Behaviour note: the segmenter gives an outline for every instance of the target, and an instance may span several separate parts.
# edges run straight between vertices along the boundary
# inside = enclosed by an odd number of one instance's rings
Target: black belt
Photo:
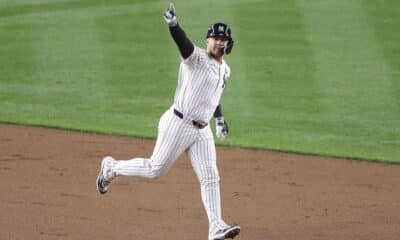
[[[198,122],[198,121],[193,120],[191,121],[194,126],[199,129],[202,129],[208,125],[207,123]],[[179,112],[178,110],[174,109],[174,114],[181,119],[183,119],[183,113]]]

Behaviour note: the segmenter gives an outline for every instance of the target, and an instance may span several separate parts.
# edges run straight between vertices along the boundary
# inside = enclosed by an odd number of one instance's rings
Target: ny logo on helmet
[[[225,32],[224,26],[219,26],[218,29],[219,32]]]

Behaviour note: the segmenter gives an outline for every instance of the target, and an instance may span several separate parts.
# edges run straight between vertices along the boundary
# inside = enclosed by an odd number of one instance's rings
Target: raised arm
[[[163,15],[165,20],[169,26],[169,29],[172,37],[177,45],[181,55],[184,59],[188,58],[193,52],[194,51],[194,47],[193,43],[189,40],[182,28],[179,25],[176,18],[176,12],[173,4],[171,3],[169,7],[164,13]]]

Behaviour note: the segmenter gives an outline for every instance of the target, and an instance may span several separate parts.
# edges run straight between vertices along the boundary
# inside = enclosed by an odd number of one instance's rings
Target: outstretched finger
[[[170,5],[169,10],[170,10],[175,13],[175,8],[173,3],[170,3]]]

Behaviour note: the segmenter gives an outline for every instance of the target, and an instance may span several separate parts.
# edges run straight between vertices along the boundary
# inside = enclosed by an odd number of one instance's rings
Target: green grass
[[[232,69],[232,77],[222,99],[223,109],[231,131],[228,140],[220,144],[383,161],[400,162],[400,31],[400,2],[394,0],[284,1],[229,0],[215,1],[180,1],[175,2],[180,23],[193,41],[203,47],[207,26],[214,21],[226,21],[232,25],[236,46],[227,60]],[[19,1],[3,0],[0,4],[0,121],[155,138],[159,117],[172,103],[179,63],[178,53],[160,13],[168,6],[168,2],[159,1],[109,0],[56,0],[23,0]]]

